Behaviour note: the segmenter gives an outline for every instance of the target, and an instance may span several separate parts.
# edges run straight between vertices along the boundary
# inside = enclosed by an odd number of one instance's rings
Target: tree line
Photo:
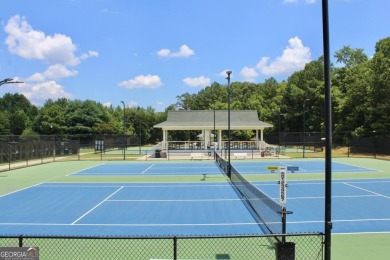
[[[337,64],[331,64],[332,122],[332,128],[334,132],[347,132],[354,136],[366,136],[375,133],[390,132],[390,37],[376,42],[375,53],[372,57],[368,57],[362,49],[345,46],[334,54]],[[323,56],[307,64],[303,69],[292,74],[286,81],[278,82],[273,78],[266,79],[263,83],[233,82],[230,87],[231,103],[231,109],[256,110],[260,120],[270,123],[277,127],[267,130],[277,132],[280,124],[283,131],[288,132],[324,132],[325,128],[324,124],[325,112],[324,71]],[[228,94],[226,85],[222,85],[218,83],[214,83],[195,94],[185,93],[177,97],[177,102],[174,106],[178,109],[227,109]]]
[[[161,129],[152,129],[154,125],[166,120],[168,110],[206,110],[213,109],[222,110],[228,108],[228,85],[215,82],[194,94],[186,93],[177,96],[177,102],[168,106],[164,112],[157,112],[151,107],[107,107],[93,100],[70,100],[63,98],[56,100],[48,99],[42,107],[34,106],[24,95],[7,93],[0,98],[0,135],[64,135],[117,134],[142,135],[142,143],[154,143],[161,139]],[[334,54],[336,63],[331,66],[332,119],[334,132],[346,132],[354,136],[368,136],[373,134],[390,132],[390,36],[377,42],[375,46],[375,54],[369,58],[362,49],[345,46]],[[321,57],[305,65],[304,69],[294,73],[286,80],[279,82],[274,78],[268,78],[263,83],[241,82],[230,83],[231,109],[240,110],[256,110],[261,121],[270,123],[277,127],[266,130],[273,133],[281,130],[285,132],[323,132],[325,128],[324,123],[325,108],[324,103],[324,75],[323,58]],[[242,139],[248,138],[252,133],[245,131],[238,131],[233,133],[233,138]],[[184,134],[177,130],[172,138],[181,141]],[[191,138],[196,134],[190,132]]]

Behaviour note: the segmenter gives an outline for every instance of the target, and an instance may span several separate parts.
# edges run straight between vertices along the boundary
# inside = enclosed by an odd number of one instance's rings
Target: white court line
[[[346,165],[351,166],[357,168],[361,168],[363,170],[368,170],[372,171],[383,172],[383,171],[376,169],[372,168],[368,168],[364,167],[351,164],[339,162],[334,162],[342,165]]]
[[[374,194],[385,198],[390,199],[390,197],[384,195],[379,193],[377,193],[373,191],[359,187],[348,183],[344,182],[344,184],[355,188],[358,189]]]
[[[338,220],[332,220],[332,223],[336,223],[351,222],[364,222],[381,221],[390,221],[389,217],[384,219],[356,219]],[[287,224],[298,224],[315,223],[324,223],[324,220],[315,220],[313,221],[287,221]]]
[[[44,183],[40,183],[30,186],[17,190],[1,195],[0,194],[0,198],[3,197],[10,195],[14,193],[28,189],[34,187],[38,186],[43,184]]]
[[[381,197],[378,195],[375,194],[371,195],[348,195],[332,196],[332,198],[354,198],[371,197]],[[316,196],[318,197],[311,196],[313,197],[289,197],[288,200],[306,199],[323,199],[326,197],[322,196]]]
[[[369,179],[363,179],[363,181],[353,181],[355,180],[349,181],[347,179],[348,183],[356,184],[360,184],[364,183],[362,184],[373,183],[386,183],[390,182],[390,178],[389,180],[385,180]],[[344,184],[346,181],[347,180],[342,180],[344,181],[340,182]],[[367,181],[368,180],[370,181]]]
[[[143,174],[154,166],[156,165],[154,164],[153,164],[150,166],[142,172],[140,173]]]
[[[27,223],[0,223],[0,226],[13,226],[11,225],[20,226],[121,226],[142,227],[146,227],[167,226],[234,226],[255,225],[259,225],[259,223],[255,222],[232,223],[222,223],[206,224],[198,223],[178,224],[173,223],[171,224],[160,224],[156,223],[148,224],[125,224],[127,223],[121,224],[116,223],[106,224],[100,224],[96,223],[92,224],[79,224],[75,223],[75,224],[53,223],[29,223],[25,222]]]
[[[179,200],[133,200],[129,199],[117,200],[108,200],[106,201],[113,202],[209,202],[228,201],[245,201],[245,200],[237,198],[238,199],[197,199]]]
[[[72,225],[79,221],[80,220],[91,212],[106,201],[111,197],[121,190],[122,188],[123,190],[124,186],[121,186],[121,187],[107,197],[95,206],[80,217],[70,224],[72,224]]]
[[[72,173],[70,173],[64,176],[70,176],[81,172],[86,170],[94,168],[100,166],[107,164],[105,163],[100,163],[102,164],[98,164],[94,166],[88,167]]]
[[[109,187],[123,187],[121,186],[128,188],[182,188],[184,187],[188,188],[211,187],[231,187],[231,185],[227,183],[225,184],[180,184],[178,185],[174,183],[168,183],[165,185],[161,184],[155,185],[151,184],[141,185],[130,184],[124,185],[124,183],[106,183],[108,184],[102,183],[91,182],[85,183],[59,183],[53,182],[55,183],[42,183],[40,184],[44,187],[50,187],[73,188],[77,187],[86,188],[91,187],[93,188],[100,187],[104,188]],[[89,184],[93,184],[94,185],[89,185]]]

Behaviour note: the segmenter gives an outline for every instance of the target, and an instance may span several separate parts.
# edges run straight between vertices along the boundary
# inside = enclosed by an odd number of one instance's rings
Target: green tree
[[[375,53],[372,59],[372,63],[371,64],[373,73],[372,84],[370,94],[370,100],[371,110],[369,122],[370,122],[370,130],[378,132],[386,132],[390,131],[390,104],[389,100],[390,94],[390,37],[378,41],[375,47]]]
[[[334,56],[337,60],[338,63],[343,63],[347,69],[351,68],[359,64],[366,62],[368,59],[367,55],[363,52],[365,50],[358,48],[354,49],[352,48],[348,45],[349,46],[345,46],[340,50],[335,52]]]
[[[97,102],[89,100],[83,101],[77,100],[73,100],[75,101],[70,101],[65,109],[65,121],[67,128],[67,134],[93,134],[93,127],[95,127],[105,121],[103,119],[104,114],[103,112],[102,105],[99,105]]]
[[[50,134],[62,135],[66,133],[67,129],[65,118],[65,110],[68,105],[69,100],[62,98],[55,101],[50,99],[46,101],[44,105],[40,110],[38,115],[34,121],[34,128],[37,129],[37,132],[44,135],[52,135]]]
[[[0,111],[0,135],[9,135],[11,133],[10,122],[8,115],[9,114],[3,111]]]
[[[18,135],[22,133],[26,128],[32,128],[32,123],[34,119],[38,113],[38,108],[30,103],[30,102],[24,95],[20,94],[14,94],[6,93],[0,100],[0,111],[8,114],[9,123],[7,124],[9,128],[10,126],[9,132],[12,134]]]

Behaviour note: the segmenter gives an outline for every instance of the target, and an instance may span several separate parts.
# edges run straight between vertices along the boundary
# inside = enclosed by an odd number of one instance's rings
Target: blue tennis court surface
[[[214,162],[197,162],[193,163],[109,163],[103,164],[86,169],[72,174],[73,175],[200,175],[204,174],[217,175],[221,175],[222,173],[220,169],[218,168]]]
[[[92,167],[72,174],[73,175],[199,175],[203,174],[218,175],[222,174],[221,170],[216,165],[214,162],[173,163],[167,163],[107,163]],[[324,173],[325,169],[324,161],[318,160],[304,161],[300,160],[288,161],[278,160],[271,162],[272,161],[260,162],[247,161],[245,162],[233,161],[232,163],[237,170],[242,174],[268,174],[271,172],[266,168],[269,166],[277,166],[282,167],[295,166],[299,168],[298,173]],[[367,168],[342,163],[333,162],[332,165],[332,172],[372,172],[378,170]]]
[[[292,161],[276,160],[278,161],[258,162],[241,162],[235,161],[232,163],[237,170],[242,174],[251,174],[256,173],[265,174],[271,172],[266,168],[269,166],[287,167],[291,166],[295,166],[300,169],[295,173],[325,173],[325,162],[322,160],[305,160],[307,161],[299,160],[290,160]],[[342,163],[336,162],[332,162],[332,173],[343,172],[347,173],[366,172],[371,172],[378,171],[375,169],[368,168]]]
[[[142,236],[205,235],[254,234],[262,234],[261,229],[229,184],[225,182],[205,184],[183,183],[160,184],[156,183],[131,184],[93,183],[86,184],[76,183],[71,184],[61,183],[45,183],[0,197],[0,234],[22,234],[59,235]]]
[[[248,235],[263,234],[262,225],[258,224],[250,210],[228,182],[212,182],[205,177],[202,182],[196,183],[44,183],[11,193],[0,197],[0,235],[20,234],[31,235],[154,236],[194,235],[200,236],[237,235]],[[332,216],[334,233],[378,232],[390,232],[390,179],[366,179],[357,180],[333,181],[333,189]],[[287,232],[316,232],[324,230],[324,183],[320,181],[289,181],[287,192],[287,210],[295,212],[287,217]],[[71,176],[97,176],[136,175],[223,175],[220,169],[213,160],[208,162],[175,163],[171,162],[155,163],[106,163],[73,173],[67,178],[76,179]],[[273,162],[267,161],[233,161],[234,167],[244,174],[270,174],[266,166],[296,166],[300,168],[299,173],[324,173],[324,160],[301,161],[297,160],[278,160]],[[332,162],[332,172],[370,172],[375,170],[342,163]],[[258,188],[277,200],[279,188],[275,182],[254,182]]]
[[[380,232],[390,232],[390,179],[364,179],[362,180],[341,180],[333,181],[332,188],[332,205],[333,233],[339,233]],[[320,181],[289,181],[287,192],[287,209],[294,212],[287,217],[287,231],[292,233],[297,232],[324,231],[324,223],[324,182]],[[278,199],[277,183],[268,182],[266,183],[254,183],[255,186],[267,193],[270,197]]]
[[[153,236],[196,235],[226,235],[261,234],[262,230],[229,183],[204,182],[200,183],[138,183],[44,183],[0,197],[0,234],[49,235]],[[386,232],[390,232],[390,179],[357,180],[334,181],[332,207],[333,233]],[[324,183],[320,181],[290,181],[287,191],[287,209],[294,212],[287,219],[287,233],[324,231]],[[255,182],[254,184],[273,198],[278,199],[278,185],[274,182]]]

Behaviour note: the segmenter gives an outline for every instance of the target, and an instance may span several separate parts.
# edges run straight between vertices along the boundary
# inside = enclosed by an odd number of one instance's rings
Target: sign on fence
[[[39,260],[39,248],[37,247],[0,247],[0,260]]]

